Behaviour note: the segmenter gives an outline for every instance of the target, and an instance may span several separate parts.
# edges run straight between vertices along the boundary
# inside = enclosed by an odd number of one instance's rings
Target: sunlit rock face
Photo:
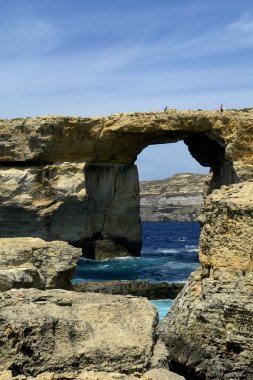
[[[93,258],[100,258],[118,255],[139,255],[141,247],[141,229],[139,215],[139,198],[138,175],[134,163],[138,154],[148,145],[184,140],[191,154],[202,165],[211,167],[213,174],[208,191],[250,178],[252,174],[252,150],[251,142],[253,111],[184,111],[168,110],[164,112],[133,113],[90,118],[50,116],[0,121],[0,202],[0,237],[37,237],[47,240],[63,240],[82,248],[86,256]]]
[[[44,372],[78,372],[84,370],[131,373],[144,372],[148,366],[152,356],[155,339],[155,328],[158,320],[156,308],[144,298],[106,295],[91,293],[84,294],[58,289],[40,291],[36,289],[13,289],[0,294],[0,336],[1,340],[0,353],[0,371],[11,370],[14,376],[25,375],[37,375]],[[71,379],[71,377],[62,375],[61,379]],[[55,379],[49,374],[47,379]]]
[[[186,222],[197,221],[198,216],[203,204],[203,199],[206,191],[205,190],[210,179],[208,175],[188,173],[181,173],[162,180],[153,180],[140,182],[140,213],[142,221],[159,221]]]
[[[47,240],[62,240],[83,248],[85,254],[92,258],[100,254],[100,258],[104,258],[98,242],[106,249],[109,243],[108,255],[116,255],[120,252],[124,256],[131,254],[139,255],[141,243],[141,229],[139,217],[139,192],[137,171],[135,166],[123,165],[86,165],[82,163],[62,163],[45,165],[34,165],[28,166],[27,164],[19,166],[0,166],[0,179],[1,183],[0,190],[0,237],[37,237]]]
[[[67,289],[71,288],[71,281],[73,273],[76,268],[76,264],[82,253],[81,248],[76,248],[62,241],[53,241],[47,242],[38,238],[25,237],[21,238],[4,238],[0,239],[0,292],[9,290],[13,288],[36,288],[40,289],[61,288]]]
[[[237,177],[246,179],[252,169],[247,165],[252,163],[252,148],[251,144],[253,111],[226,111],[222,113],[217,111],[184,111],[168,110],[164,112],[154,112],[110,115],[112,116],[90,118],[72,117],[48,116],[33,118],[6,120],[0,121],[0,158],[2,162],[24,161],[41,162],[64,162],[115,163],[132,164],[140,152],[149,145],[154,144],[173,142],[184,140],[193,156],[204,166],[210,166],[217,169],[227,165],[231,163]]]
[[[247,181],[217,190],[206,198],[205,205],[201,219],[203,226],[201,234],[199,252],[202,267],[191,275],[181,294],[177,299],[170,314],[165,319],[159,329],[160,333],[167,347],[170,366],[190,378],[195,379],[251,379],[253,375],[252,331],[253,311],[252,299],[253,293],[253,196],[253,182]]]
[[[133,164],[138,154],[149,145],[184,140],[191,154],[202,165],[211,167],[213,174],[209,187],[209,192],[216,188],[250,178],[252,174],[252,148],[251,143],[253,111],[185,111],[168,110],[164,112],[133,113],[90,118],[50,116],[0,121],[0,175],[1,179],[0,194],[0,218],[1,224],[0,237],[27,236],[37,237],[47,240],[63,240],[83,248],[86,256],[103,258],[103,250],[107,255],[135,255],[140,254],[141,244],[141,230],[139,216],[139,193],[137,172]]]

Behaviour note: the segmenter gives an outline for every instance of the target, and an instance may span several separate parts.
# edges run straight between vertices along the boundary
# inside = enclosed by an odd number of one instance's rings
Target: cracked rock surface
[[[253,306],[252,302],[253,290],[253,182],[245,182],[216,190],[206,198],[202,219],[203,226],[200,238],[200,246],[199,251],[202,268],[194,272],[190,277],[167,317],[163,321],[158,329],[161,337],[167,348],[171,369],[183,373],[187,379],[245,379],[249,380],[253,378],[253,353],[252,349],[253,335],[252,327],[253,317]]]
[[[71,279],[76,268],[77,262],[82,254],[81,249],[73,247],[66,243],[61,241],[55,241],[47,242],[38,238],[2,238],[0,241],[0,291],[5,291],[14,288],[36,288],[40,289],[61,288],[67,289],[71,287]]]
[[[14,289],[0,294],[0,371],[11,370],[14,376],[21,375],[34,376],[44,372],[72,372],[83,369],[88,370],[129,373],[144,372],[147,368],[153,353],[155,329],[158,319],[156,308],[143,298],[116,296],[91,293],[82,294],[63,290],[49,290],[41,291],[33,289]]]

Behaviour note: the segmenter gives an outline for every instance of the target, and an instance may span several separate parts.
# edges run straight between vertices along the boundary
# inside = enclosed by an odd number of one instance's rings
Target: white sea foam
[[[181,251],[181,249],[175,249],[171,248],[173,249],[161,249],[157,250],[157,252],[162,253],[177,253]]]
[[[138,257],[126,256],[125,257],[121,257],[109,258],[103,259],[98,261],[102,262],[111,261],[126,260],[131,260],[129,259],[133,260],[138,259]]]

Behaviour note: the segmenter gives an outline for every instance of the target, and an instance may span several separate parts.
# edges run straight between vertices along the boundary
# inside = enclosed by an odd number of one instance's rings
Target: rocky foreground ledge
[[[0,374],[0,380],[185,380],[185,378],[165,369],[153,369],[148,371],[142,376],[137,374],[135,375],[127,375],[120,373],[111,372],[111,373],[106,372],[84,371],[77,373],[66,372],[61,374],[47,372],[34,377],[17,376],[13,377],[11,371],[5,371]]]
[[[130,295],[140,297],[145,297],[149,299],[175,299],[184,286],[184,283],[168,283],[164,282],[160,283],[154,283],[146,281],[105,281],[101,282],[84,282],[73,285],[73,290],[77,292],[90,292],[106,294],[126,295]]]
[[[21,375],[34,376],[44,372],[71,372],[85,370],[128,373],[143,372],[148,369],[153,353],[155,341],[155,330],[158,320],[156,309],[145,299],[89,293],[84,294],[62,290],[49,290],[41,291],[33,289],[15,289],[0,294],[0,370],[11,370],[14,376]]]

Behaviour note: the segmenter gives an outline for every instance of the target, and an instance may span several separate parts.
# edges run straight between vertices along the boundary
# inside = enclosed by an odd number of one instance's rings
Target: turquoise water
[[[162,320],[167,314],[173,304],[173,300],[169,299],[164,299],[162,300],[151,300],[150,302],[154,305],[155,305],[158,311],[159,316],[159,320]]]

